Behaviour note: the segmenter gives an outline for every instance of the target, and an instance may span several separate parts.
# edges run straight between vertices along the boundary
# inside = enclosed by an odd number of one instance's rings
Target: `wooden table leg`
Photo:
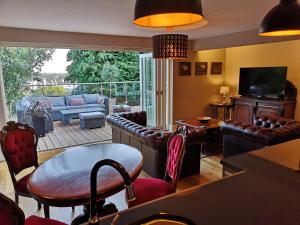
[[[44,204],[43,203],[44,213],[45,218],[48,218],[49,220],[50,216],[49,206]]]

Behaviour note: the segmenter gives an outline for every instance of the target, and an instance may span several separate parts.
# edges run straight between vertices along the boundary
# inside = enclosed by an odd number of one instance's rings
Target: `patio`
[[[53,150],[51,149],[64,148],[79,145],[89,144],[99,142],[111,141],[112,135],[111,128],[106,122],[105,127],[92,129],[80,129],[80,123],[79,119],[72,119],[69,125],[65,125],[60,121],[54,121],[54,131],[47,133],[45,137],[40,137],[38,144],[38,151]],[[131,112],[142,111],[140,106],[131,106]],[[110,105],[110,115],[112,112],[112,105]]]
[[[105,127],[93,129],[80,129],[79,122],[79,118],[71,120],[69,125],[63,125],[63,123],[59,121],[54,121],[54,131],[46,134],[46,136],[39,138],[38,147],[38,151],[42,151],[60,148],[70,147],[73,146],[93,143],[98,142],[110,141],[112,137],[111,127],[106,124]]]

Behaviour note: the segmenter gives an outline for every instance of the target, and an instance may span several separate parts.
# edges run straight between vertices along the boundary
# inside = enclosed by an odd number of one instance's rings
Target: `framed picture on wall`
[[[179,76],[187,76],[191,75],[191,62],[179,62]]]
[[[222,74],[222,64],[223,66],[222,62],[212,62],[211,65],[211,74],[214,75],[218,75]]]
[[[195,65],[195,74],[198,75],[207,75],[208,63],[206,62],[196,62]]]

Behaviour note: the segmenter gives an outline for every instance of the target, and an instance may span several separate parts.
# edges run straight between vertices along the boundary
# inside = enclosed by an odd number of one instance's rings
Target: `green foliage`
[[[4,47],[0,49],[0,60],[2,65],[2,69],[7,103],[10,108],[14,102],[22,97],[26,93],[28,87],[27,82],[31,80],[40,80],[40,76],[41,68],[45,62],[51,59],[54,49],[44,49],[26,48]]]
[[[67,55],[67,61],[71,61],[71,64],[67,67],[68,75],[66,79],[72,82],[86,83],[101,82],[107,82],[130,81],[139,81],[139,52],[128,52],[106,51],[75,50],[70,50]]]
[[[45,86],[37,88],[36,90],[32,90],[32,95],[37,96],[62,96],[66,95],[67,92],[63,86]]]

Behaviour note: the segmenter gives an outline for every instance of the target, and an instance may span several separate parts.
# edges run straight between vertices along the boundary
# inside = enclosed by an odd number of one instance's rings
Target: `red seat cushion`
[[[134,191],[137,199],[128,203],[128,207],[132,207],[152,200],[165,196],[172,193],[172,189],[171,184],[163,180],[154,178],[140,178],[133,182]]]
[[[28,217],[25,221],[25,225],[66,225],[66,224],[55,220],[44,218],[39,217],[35,216],[32,216]]]
[[[16,186],[16,190],[17,192],[28,193],[27,184],[28,180],[30,177],[31,173],[27,175],[22,178],[18,181],[17,180]]]

